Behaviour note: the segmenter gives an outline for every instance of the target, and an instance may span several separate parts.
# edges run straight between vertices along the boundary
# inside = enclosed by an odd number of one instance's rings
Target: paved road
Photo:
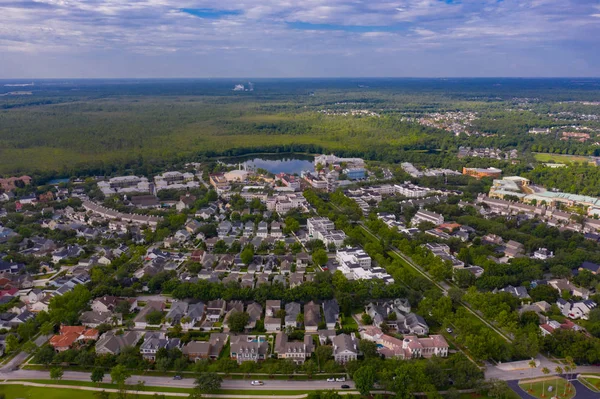
[[[339,389],[343,383],[354,389],[354,384],[352,381],[340,382],[328,382],[321,380],[307,381],[263,380],[265,385],[259,386],[252,386],[249,380],[227,380],[223,380],[222,389],[245,390],[322,390],[335,388]],[[144,381],[146,386],[160,386],[188,388],[193,387],[194,381],[192,378],[185,378],[181,380],[174,380],[170,377],[144,376],[132,376],[126,383],[133,385],[140,381]],[[18,370],[10,372],[0,372],[0,379],[17,380],[46,380],[50,379],[48,371],[26,370]],[[90,381],[90,373],[82,372],[65,371],[62,379],[73,381]],[[110,376],[106,375],[103,382],[110,383]]]
[[[24,362],[29,355],[29,354],[23,351],[19,353],[12,359],[0,368],[0,374],[10,371],[17,368]],[[34,342],[38,347],[42,346],[52,336],[48,335],[49,336],[39,336]]]

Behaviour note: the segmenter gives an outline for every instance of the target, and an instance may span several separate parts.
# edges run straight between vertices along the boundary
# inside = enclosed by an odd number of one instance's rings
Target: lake
[[[239,157],[239,158],[223,160],[224,162],[232,164],[240,163],[248,167],[248,169],[256,169],[261,168],[266,170],[271,173],[278,174],[278,173],[297,174],[299,175],[304,170],[314,171],[314,164],[313,166],[314,157],[312,156],[296,154],[275,154],[273,155],[267,155]]]

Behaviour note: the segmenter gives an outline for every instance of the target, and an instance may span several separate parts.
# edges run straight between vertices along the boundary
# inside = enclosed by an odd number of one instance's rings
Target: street
[[[251,379],[239,380],[234,380],[224,379],[222,385],[222,389],[241,390],[315,390],[340,389],[341,385],[347,385],[354,389],[354,384],[352,381],[340,382],[329,382],[322,380],[296,381],[263,379],[264,385],[260,386],[255,386],[251,385]],[[127,384],[134,385],[139,381],[143,381],[146,386],[192,388],[194,384],[194,378],[185,378],[181,380],[175,380],[171,377],[143,376],[133,376],[127,380]],[[16,370],[12,371],[0,372],[0,379],[5,380],[50,380],[49,371],[27,370]],[[90,373],[82,372],[65,371],[62,380],[91,382]],[[110,383],[110,377],[107,372],[104,378],[103,382]]]

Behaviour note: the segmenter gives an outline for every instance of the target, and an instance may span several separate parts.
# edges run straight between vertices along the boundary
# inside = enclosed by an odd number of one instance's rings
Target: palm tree
[[[575,369],[576,371],[577,365],[572,361],[571,360],[570,366],[572,374],[571,379],[574,374],[575,374]],[[569,392],[570,392],[572,388],[572,384],[569,384]]]
[[[560,366],[556,366],[555,371],[559,376],[563,373],[563,368]],[[557,378],[556,383],[556,390],[558,393],[558,383],[560,380],[560,378]]]
[[[570,379],[569,377],[571,370],[570,364],[569,366],[568,364],[564,366],[564,370],[567,375],[567,381],[565,385],[564,394],[566,397],[567,387],[570,387]]]
[[[537,369],[537,364],[535,360],[533,358],[528,364],[531,370],[531,377],[532,379],[530,383],[530,387],[529,391],[531,392],[533,389],[532,390],[533,380],[533,371],[536,367]]]
[[[550,372],[550,371],[547,367],[543,367],[541,370],[544,375],[548,375]],[[544,397],[545,397],[545,380],[546,379],[542,380],[543,386],[541,396]]]

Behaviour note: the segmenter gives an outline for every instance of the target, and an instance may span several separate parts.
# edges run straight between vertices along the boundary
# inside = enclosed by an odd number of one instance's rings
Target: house
[[[348,362],[353,360],[357,360],[358,354],[359,353],[358,346],[358,341],[354,333],[349,334],[341,334],[336,336],[332,339],[333,349],[333,355],[336,363],[344,364]]]
[[[135,328],[140,329],[145,329],[148,325],[146,318],[150,312],[158,311],[162,312],[164,310],[165,306],[164,302],[156,301],[148,301],[146,305],[136,316],[133,320],[135,325]]]
[[[264,326],[265,330],[269,333],[273,333],[277,332],[281,330],[281,318],[266,316],[264,320]]]
[[[165,318],[167,322],[170,326],[174,326],[180,324],[181,320],[186,314],[188,310],[188,306],[189,306],[187,302],[179,301],[175,301],[171,303],[171,308],[169,309]]]
[[[503,292],[508,293],[512,295],[521,300],[530,299],[530,297],[527,291],[527,288],[522,286],[517,287],[511,286],[513,285],[509,285],[499,290],[495,290],[494,292]]]
[[[512,258],[520,256],[524,253],[524,245],[518,242],[511,240],[509,240],[506,244],[505,246],[504,253],[506,257]]]
[[[219,333],[212,333],[210,336],[208,341],[191,341],[182,348],[182,353],[191,361],[195,362],[202,359],[217,360],[229,337],[227,334]]]
[[[340,312],[338,303],[336,299],[331,299],[333,300],[328,300],[324,301],[322,306],[323,308],[323,313],[327,327],[327,329],[335,329],[336,324],[338,321]]]
[[[196,200],[196,197],[188,193],[184,196],[181,196],[179,201],[176,203],[176,207],[177,211],[181,212],[185,209],[187,209],[191,208]]]
[[[554,257],[554,256],[553,252],[545,248],[540,248],[534,252],[533,257],[535,259],[542,260],[546,260]]]
[[[162,348],[169,349],[179,348],[181,345],[179,338],[166,338],[164,334],[159,332],[147,332],[144,337],[144,341],[140,347],[140,352],[145,360],[149,360],[152,361],[156,360],[156,355],[158,351]]]
[[[580,297],[583,299],[588,299],[590,295],[590,291],[584,288],[576,286],[570,282],[566,279],[554,279],[548,281],[548,285],[559,291],[560,296],[565,292],[570,294],[574,296]]]
[[[92,310],[96,312],[103,313],[113,311],[119,301],[119,298],[114,296],[105,296],[94,299],[91,306]]]
[[[249,304],[246,309],[246,312],[249,316],[248,325],[247,323],[246,328],[247,330],[251,330],[255,328],[256,327],[256,323],[262,318],[263,309],[261,305],[255,302]]]
[[[278,359],[283,359],[291,361],[297,364],[303,364],[311,355],[314,350],[313,340],[311,335],[305,335],[302,342],[289,341],[287,334],[281,332],[276,335],[274,350],[277,355]]]
[[[571,300],[567,301],[561,298],[558,298],[557,305],[563,315],[572,319],[582,319],[587,320],[589,315],[590,311],[598,306],[594,301],[590,300],[575,301]]]
[[[588,261],[584,261],[579,267],[579,271],[587,270],[591,272],[592,274],[596,275],[600,273],[600,265]]]
[[[206,307],[206,320],[213,322],[217,322],[225,314],[225,310],[226,302],[221,299],[217,299],[213,301],[209,301]]]
[[[301,252],[296,255],[296,264],[298,268],[305,268],[309,265],[310,261],[310,256],[305,252]]]
[[[186,316],[181,321],[181,325],[184,331],[187,331],[194,328],[196,324],[201,322],[204,317],[206,310],[204,303],[200,302],[195,304],[190,304],[188,307]]]
[[[411,226],[415,227],[424,222],[428,222],[432,223],[437,226],[444,223],[444,218],[442,215],[424,210],[419,210],[415,215],[411,221]]]
[[[411,335],[407,335],[402,339],[384,334],[378,327],[368,326],[360,330],[360,335],[362,339],[374,342],[378,345],[378,352],[387,358],[411,359],[424,357],[429,358],[433,356],[444,357],[448,356],[449,345],[443,336],[439,335],[433,335],[429,337],[421,338]]]
[[[82,313],[79,320],[85,326],[91,328],[95,328],[102,324],[117,325],[122,325],[122,317],[120,314],[116,314],[110,311],[104,312],[98,312],[93,310],[91,311],[87,311]]]
[[[70,349],[77,341],[90,341],[97,340],[99,334],[98,330],[88,328],[84,326],[67,326],[61,325],[58,335],[55,335],[50,338],[49,343],[58,353]]]
[[[298,323],[298,317],[301,312],[301,304],[294,302],[290,302],[285,305],[285,327],[297,328],[300,327],[300,323]]]
[[[230,357],[235,360],[240,364],[246,361],[251,361],[255,362],[267,359],[269,344],[264,337],[250,337],[246,335],[230,336]]]
[[[304,324],[306,332],[316,332],[321,322],[320,306],[312,301],[304,305]]]
[[[267,300],[265,306],[265,316],[269,317],[273,317],[277,315],[277,314],[281,309],[281,301],[279,300]]]
[[[95,345],[96,354],[100,355],[105,354],[118,355],[125,347],[135,347],[140,339],[141,338],[141,334],[135,331],[129,331],[119,334],[113,330],[111,330],[102,335]]]

